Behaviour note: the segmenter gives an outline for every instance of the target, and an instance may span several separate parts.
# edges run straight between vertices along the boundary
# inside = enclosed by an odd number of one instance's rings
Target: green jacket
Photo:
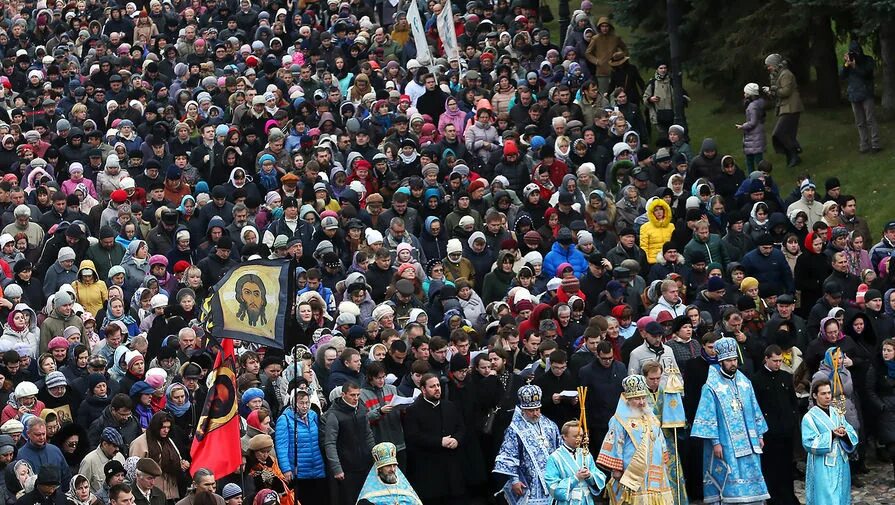
[[[501,300],[507,295],[514,277],[514,272],[501,272],[499,262],[495,270],[485,275],[481,294],[482,302],[487,305],[492,302]]]
[[[114,242],[111,249],[105,249],[98,243],[92,245],[87,249],[86,258],[93,262],[98,275],[98,279],[104,280],[108,278],[108,273],[112,266],[120,265],[126,251],[121,244]]]
[[[725,267],[729,261],[728,255],[726,250],[722,243],[720,236],[716,234],[710,234],[707,242],[701,242],[694,236],[685,247],[684,251],[688,264],[692,263],[692,255],[697,251],[701,251],[705,256],[706,263],[711,263],[716,262]]]

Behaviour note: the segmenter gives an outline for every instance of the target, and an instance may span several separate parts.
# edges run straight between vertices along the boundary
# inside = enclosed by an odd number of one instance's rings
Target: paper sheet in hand
[[[578,392],[573,390],[566,390],[559,393],[561,398],[577,398],[578,396]]]
[[[397,381],[397,377],[393,374],[388,374],[385,378],[385,383],[389,385],[392,385]]]
[[[389,403],[390,406],[395,407],[412,404],[417,397],[420,393],[420,389],[415,389],[412,398],[405,397],[397,395],[393,396],[391,401]]]

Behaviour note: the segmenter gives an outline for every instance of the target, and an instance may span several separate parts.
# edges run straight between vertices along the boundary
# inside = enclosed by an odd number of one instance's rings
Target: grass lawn
[[[792,190],[797,173],[808,172],[817,186],[819,195],[823,194],[825,178],[835,176],[840,179],[844,193],[854,194],[858,201],[859,214],[868,219],[874,236],[879,238],[884,222],[895,218],[895,200],[888,192],[895,189],[895,143],[891,142],[895,126],[892,122],[880,124],[880,134],[884,150],[877,154],[859,154],[857,148],[857,131],[853,124],[853,116],[849,106],[819,109],[808,98],[805,103],[807,111],[801,115],[798,139],[803,147],[802,164],[794,169],[787,168],[784,157],[773,152],[769,138],[775,122],[773,111],[769,111],[765,126],[769,148],[764,156],[774,164],[773,176],[784,194]],[[698,153],[703,138],[712,137],[717,141],[720,155],[731,154],[745,171],[745,160],[742,150],[742,135],[733,125],[744,121],[744,113],[740,108],[725,106],[718,98],[695,83],[687,81],[686,87],[692,102],[686,110],[690,133],[690,143],[694,153]],[[608,6],[601,2],[594,2],[593,17],[609,13]],[[547,24],[558,44],[558,21]],[[554,15],[558,15],[557,0],[546,0],[553,10]],[[645,79],[652,77],[651,69],[641,67]],[[761,84],[766,84],[767,75],[759,75],[755,80]],[[577,2],[573,0],[570,8],[574,11]],[[756,59],[765,57],[757,54]]]

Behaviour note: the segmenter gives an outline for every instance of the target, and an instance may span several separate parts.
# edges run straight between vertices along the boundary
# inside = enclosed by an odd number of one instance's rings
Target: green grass
[[[797,174],[808,171],[822,196],[826,178],[837,176],[841,181],[843,193],[854,194],[857,198],[859,215],[868,219],[874,236],[878,237],[884,224],[895,217],[895,200],[889,194],[895,187],[895,143],[889,142],[895,132],[893,123],[880,123],[880,135],[884,150],[877,154],[858,154],[857,129],[853,125],[853,115],[849,106],[821,109],[809,100],[805,100],[806,112],[801,115],[798,139],[803,147],[802,164],[794,169],[787,168],[784,157],[773,152],[769,138],[775,122],[773,111],[769,111],[765,126],[768,148],[765,157],[774,165],[773,176],[785,195],[794,187]],[[686,111],[693,153],[698,153],[703,138],[710,137],[717,141],[720,155],[731,154],[745,171],[745,158],[742,152],[742,135],[733,125],[744,122],[744,114],[741,108],[725,106],[721,100],[695,83],[687,80],[686,88],[692,100]],[[594,1],[593,18],[609,13],[606,4]],[[554,22],[547,25],[558,42],[558,23]],[[546,0],[557,16],[557,0]],[[650,69],[641,69],[646,80]],[[617,30],[622,36],[626,36],[626,30]],[[767,76],[756,76],[757,83]]]

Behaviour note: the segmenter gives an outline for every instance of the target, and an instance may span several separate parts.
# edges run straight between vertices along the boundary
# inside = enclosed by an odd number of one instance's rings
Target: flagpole
[[[295,461],[292,471],[292,479],[287,485],[295,491],[294,483],[296,482],[298,463],[298,442],[297,437],[298,411],[294,391],[290,390],[287,383],[287,393],[291,396],[293,413],[293,431],[292,442]],[[295,301],[295,277],[294,273],[297,266],[297,262],[294,257],[290,259],[287,282],[288,295],[287,296],[287,314],[292,314],[291,308]],[[299,357],[295,355],[296,345],[288,351],[292,354],[293,360],[293,380],[297,380],[298,376],[298,369],[297,365]],[[285,334],[283,337],[284,348],[286,347]]]

